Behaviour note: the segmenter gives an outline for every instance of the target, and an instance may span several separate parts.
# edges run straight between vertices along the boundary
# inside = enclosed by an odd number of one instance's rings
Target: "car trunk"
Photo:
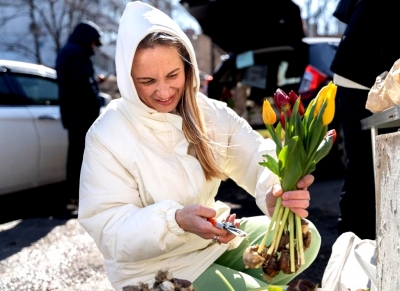
[[[224,101],[255,128],[265,128],[261,116],[262,101],[266,98],[273,102],[273,95],[278,87],[287,92],[293,90],[297,92],[305,69],[308,63],[308,45],[301,40],[305,37],[300,9],[292,0],[282,0],[273,2],[267,1],[248,0],[245,4],[238,0],[181,0],[180,2],[199,23],[204,34],[210,37],[214,44],[227,53],[213,72],[213,78],[208,84],[207,95],[211,98]],[[243,93],[244,87],[249,89]],[[234,93],[241,91],[240,95]]]
[[[199,23],[205,35],[209,36],[215,45],[228,53],[213,73],[213,78],[208,85],[208,97],[219,100],[224,90],[232,88],[239,82],[243,82],[251,86],[251,93],[248,99],[260,104],[264,97],[273,95],[278,86],[284,90],[297,90],[299,86],[301,77],[308,62],[308,45],[302,41],[305,36],[299,7],[293,2],[289,0],[283,0],[272,3],[252,0],[247,1],[245,6],[242,1],[234,0],[181,0],[180,2]]]
[[[305,36],[301,16],[300,7],[290,0],[270,1],[248,0],[245,2],[237,0],[181,0],[180,2],[187,10],[198,22],[202,29],[203,33],[211,38],[212,42],[226,52],[240,53],[261,48],[280,46],[297,46]]]

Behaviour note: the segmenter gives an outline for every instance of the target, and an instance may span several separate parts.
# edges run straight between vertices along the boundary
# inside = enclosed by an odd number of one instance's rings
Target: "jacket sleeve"
[[[263,160],[263,155],[266,154],[276,158],[276,147],[274,142],[270,138],[265,139],[249,125],[247,121],[241,117],[224,103],[215,101],[212,106],[215,116],[209,115],[210,124],[207,125],[213,129],[213,135],[220,145],[226,146],[226,150],[220,157],[220,164],[226,174],[241,187],[254,197],[258,206],[262,212],[268,215],[265,199],[267,193],[274,184],[279,184],[279,178],[267,168],[258,164]]]
[[[79,210],[78,219],[83,228],[92,236],[99,249],[106,259],[111,259],[117,262],[136,262],[160,256],[185,244],[191,235],[180,229],[175,220],[175,211],[184,207],[172,200],[166,200],[144,207],[138,191],[139,185],[123,165],[124,161],[119,161],[107,148],[96,135],[89,132],[86,138],[86,145],[81,173]]]

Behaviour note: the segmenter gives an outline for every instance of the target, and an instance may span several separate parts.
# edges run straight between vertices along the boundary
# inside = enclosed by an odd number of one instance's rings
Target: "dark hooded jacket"
[[[398,47],[398,15],[400,8],[400,0],[361,0],[357,5],[343,35],[333,61],[331,65],[331,69],[334,73],[367,87],[372,87],[375,82],[377,76],[385,71],[389,71],[393,64],[400,56],[400,51]]]
[[[56,62],[57,79],[59,88],[59,94],[60,108],[63,126],[67,129],[75,128],[88,129],[98,116],[100,111],[100,102],[98,94],[99,93],[97,80],[94,75],[94,71],[92,62],[90,58],[94,53],[91,43],[95,42],[97,46],[101,45],[100,38],[102,33],[97,25],[90,21],[86,21],[78,24],[70,36],[66,44],[60,51],[57,57]]]

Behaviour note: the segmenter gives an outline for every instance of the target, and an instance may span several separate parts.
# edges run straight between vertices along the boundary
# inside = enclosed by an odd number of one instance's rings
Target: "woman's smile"
[[[173,102],[174,98],[173,94],[172,96],[168,97],[170,98],[164,99],[155,99],[156,101],[165,106],[168,105],[169,105]]]

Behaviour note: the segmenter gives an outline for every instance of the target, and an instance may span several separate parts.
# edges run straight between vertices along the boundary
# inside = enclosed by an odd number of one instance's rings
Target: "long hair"
[[[225,180],[227,177],[219,167],[216,162],[215,156],[217,152],[216,146],[207,134],[207,128],[205,123],[203,114],[198,106],[196,95],[196,88],[194,87],[195,71],[190,60],[189,52],[179,38],[170,35],[165,33],[158,32],[148,34],[138,45],[137,50],[142,49],[153,48],[157,46],[167,46],[175,49],[182,59],[184,64],[185,82],[185,88],[184,93],[176,109],[178,113],[183,119],[183,131],[185,136],[189,143],[189,147],[193,149],[197,158],[199,161],[207,180],[214,178]]]

